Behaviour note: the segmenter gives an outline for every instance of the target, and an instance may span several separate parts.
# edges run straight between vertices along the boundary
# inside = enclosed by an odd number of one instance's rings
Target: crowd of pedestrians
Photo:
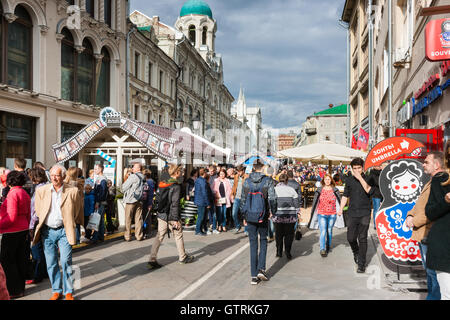
[[[150,270],[164,267],[157,260],[159,248],[166,236],[175,240],[179,263],[184,264],[195,262],[195,257],[185,251],[181,210],[183,198],[196,208],[195,235],[199,237],[216,236],[224,232],[243,233],[249,238],[251,285],[270,280],[266,270],[267,243],[275,240],[276,257],[291,260],[293,240],[302,216],[302,205],[307,199],[302,189],[307,185],[315,186],[310,219],[308,225],[309,229],[319,229],[320,254],[324,259],[332,252],[333,228],[347,228],[347,239],[353,254],[358,273],[365,273],[368,231],[371,219],[375,220],[382,198],[379,188],[380,167],[372,169],[367,177],[363,171],[364,161],[358,157],[347,166],[326,167],[322,166],[285,165],[278,170],[257,161],[249,174],[244,166],[233,167],[212,165],[206,168],[194,168],[186,178],[182,165],[168,165],[161,174],[158,183],[153,180],[151,172],[139,161],[132,162],[131,167],[126,169],[121,189],[125,211],[124,241],[133,241],[132,224],[137,242],[152,237],[152,224],[157,226],[147,265]],[[29,171],[25,170],[26,162],[22,159],[16,159],[13,172],[0,167],[1,190],[0,231],[2,235],[0,262],[0,297],[18,298],[24,295],[26,285],[40,282],[48,276],[52,289],[51,300],[74,300],[72,260],[72,246],[87,241],[92,244],[104,241],[105,235],[116,231],[112,220],[116,217],[115,200],[118,189],[103,174],[104,166],[98,162],[85,180],[80,169],[55,165],[48,170],[38,162]],[[428,299],[450,299],[450,192],[450,144],[443,153],[430,153],[424,161],[424,172],[432,176],[405,222],[408,227],[413,228],[413,239],[419,241],[422,258],[428,281]],[[100,217],[95,228],[91,228],[95,216]]]

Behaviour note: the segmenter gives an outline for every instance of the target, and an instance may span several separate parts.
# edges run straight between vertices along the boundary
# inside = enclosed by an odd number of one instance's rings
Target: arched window
[[[196,42],[196,29],[194,25],[190,25],[189,28],[189,39],[194,46],[195,46]]]
[[[107,25],[111,28],[112,26],[112,1],[110,0],[104,0],[104,20]]]
[[[111,59],[107,49],[103,47],[101,54],[103,57],[101,63],[100,73],[98,77],[97,84],[97,92],[95,104],[98,106],[109,106],[110,102],[110,63]]]
[[[94,58],[92,45],[90,43],[86,38],[81,45],[85,48],[82,53],[78,55],[77,78],[77,101],[87,105],[94,104],[93,98],[94,72],[95,59]]]
[[[65,28],[61,32],[64,37],[61,44],[61,98],[65,100],[74,101],[75,93],[75,82],[76,58],[76,52],[74,48],[74,41],[71,32]]]
[[[93,18],[95,17],[95,13],[94,15],[95,9],[94,0],[86,0],[86,12]]]
[[[206,45],[207,43],[207,27],[203,27],[202,36],[202,45]]]
[[[25,8],[20,5],[16,7],[14,14],[18,17],[13,23],[8,24],[4,18],[2,20],[2,32],[1,39],[2,53],[6,53],[6,60],[5,68],[2,67],[2,82],[5,82],[9,85],[15,86],[27,89],[32,89],[32,19]]]

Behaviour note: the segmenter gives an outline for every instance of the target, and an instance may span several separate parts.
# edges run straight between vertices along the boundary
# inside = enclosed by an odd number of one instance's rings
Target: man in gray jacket
[[[123,200],[125,205],[125,230],[124,237],[125,241],[131,241],[131,224],[132,218],[134,215],[135,225],[135,236],[138,241],[143,241],[143,219],[142,215],[143,209],[143,205],[141,199],[142,198],[145,179],[142,173],[142,162],[135,162],[132,167],[132,171],[122,186],[122,190],[124,194]]]

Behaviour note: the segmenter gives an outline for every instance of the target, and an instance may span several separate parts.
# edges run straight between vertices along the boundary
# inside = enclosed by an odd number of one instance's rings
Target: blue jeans
[[[377,213],[380,207],[381,203],[381,199],[379,198],[372,198],[373,210],[373,221],[375,229],[376,227],[376,221],[375,221]]]
[[[197,217],[196,225],[196,229],[195,233],[198,234],[202,233],[202,227],[204,219],[205,213],[205,211],[207,207],[203,206],[198,206]]]
[[[266,264],[267,244],[267,240],[268,228],[267,224],[259,224],[247,223],[247,230],[249,234],[250,248],[251,277],[257,277],[258,271],[263,269],[265,272]],[[258,233],[259,235],[259,242],[260,246],[258,255]]]
[[[234,225],[236,229],[240,229],[241,227],[239,219],[239,215],[240,199],[234,199],[234,201],[232,211],[232,215],[234,223]]]
[[[318,214],[318,218],[320,234],[320,250],[325,250],[330,247],[331,247],[332,237],[333,228],[337,218],[337,214],[331,215],[324,215]]]
[[[46,263],[45,256],[42,243],[40,240],[37,244],[31,247],[31,253],[34,261],[36,262],[35,267],[33,271],[33,279],[31,280],[35,280],[37,282],[43,281],[42,280],[46,277]]]
[[[105,218],[105,205],[100,205],[98,209],[98,213],[99,213],[101,217],[100,219],[99,230],[95,232],[94,233],[91,240],[94,241],[98,241],[98,240],[102,241],[104,240],[105,226],[104,220]]]
[[[212,230],[216,230],[216,210],[214,204],[213,204],[209,210],[209,222],[212,226]]]
[[[41,233],[42,240],[44,247],[44,252],[47,265],[47,270],[52,287],[52,292],[57,293],[62,293],[65,295],[69,293],[73,293],[72,262],[72,248],[66,237],[65,229],[54,230],[44,227]],[[61,275],[58,258],[58,248],[60,253],[60,260],[63,272],[63,282],[61,279]]]
[[[226,204],[224,204],[220,206],[216,206],[216,209],[218,226],[226,227],[226,211],[227,209]]]
[[[439,284],[437,280],[437,276],[435,270],[432,270],[426,267],[426,263],[427,245],[424,244],[419,242],[419,244],[422,260],[423,265],[427,275],[427,280],[428,294],[426,300],[440,300],[441,298],[440,288]]]

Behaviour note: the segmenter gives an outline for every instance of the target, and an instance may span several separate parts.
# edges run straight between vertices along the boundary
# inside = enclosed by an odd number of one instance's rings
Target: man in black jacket
[[[263,164],[257,160],[253,167],[255,172],[251,173],[244,183],[241,198],[240,208],[244,215],[244,225],[246,225],[249,234],[251,267],[251,284],[257,284],[262,280],[267,281],[268,277],[265,271],[266,265],[267,242],[268,230],[268,221],[270,214],[276,212],[276,197],[273,179],[267,176],[262,173],[263,168]],[[261,223],[253,223],[248,221],[248,214],[245,210],[245,205],[249,194],[251,190],[251,184],[253,187],[253,191],[262,189],[262,193],[265,201],[265,212]],[[258,233],[260,244],[258,254]]]
[[[367,182],[363,172],[364,160],[360,158],[354,158],[350,164],[352,169],[352,176],[347,178],[343,196],[341,200],[339,216],[343,214],[343,209],[347,204],[348,199],[350,198],[350,204],[347,213],[348,219],[348,223],[347,239],[352,249],[354,255],[354,259],[358,266],[357,273],[364,273],[366,265],[367,244],[368,230],[370,223],[370,214],[371,209],[370,196],[374,193],[374,188],[370,186]]]
[[[368,176],[368,184],[372,187],[374,188],[374,192],[372,196],[373,216],[373,220],[374,228],[376,231],[376,215],[380,207],[381,203],[383,199],[379,186],[379,178],[382,170],[381,166],[378,166],[373,168]]]
[[[149,261],[148,266],[149,269],[156,269],[161,267],[161,266],[156,259],[159,248],[167,232],[173,232],[179,257],[179,263],[184,264],[192,262],[194,260],[194,256],[187,255],[185,251],[182,226],[181,222],[180,205],[181,187],[180,179],[183,174],[183,168],[179,165],[170,165],[169,172],[170,178],[166,181],[161,181],[159,185],[160,201],[158,205],[158,212],[157,216],[158,220],[158,231],[153,244]]]

